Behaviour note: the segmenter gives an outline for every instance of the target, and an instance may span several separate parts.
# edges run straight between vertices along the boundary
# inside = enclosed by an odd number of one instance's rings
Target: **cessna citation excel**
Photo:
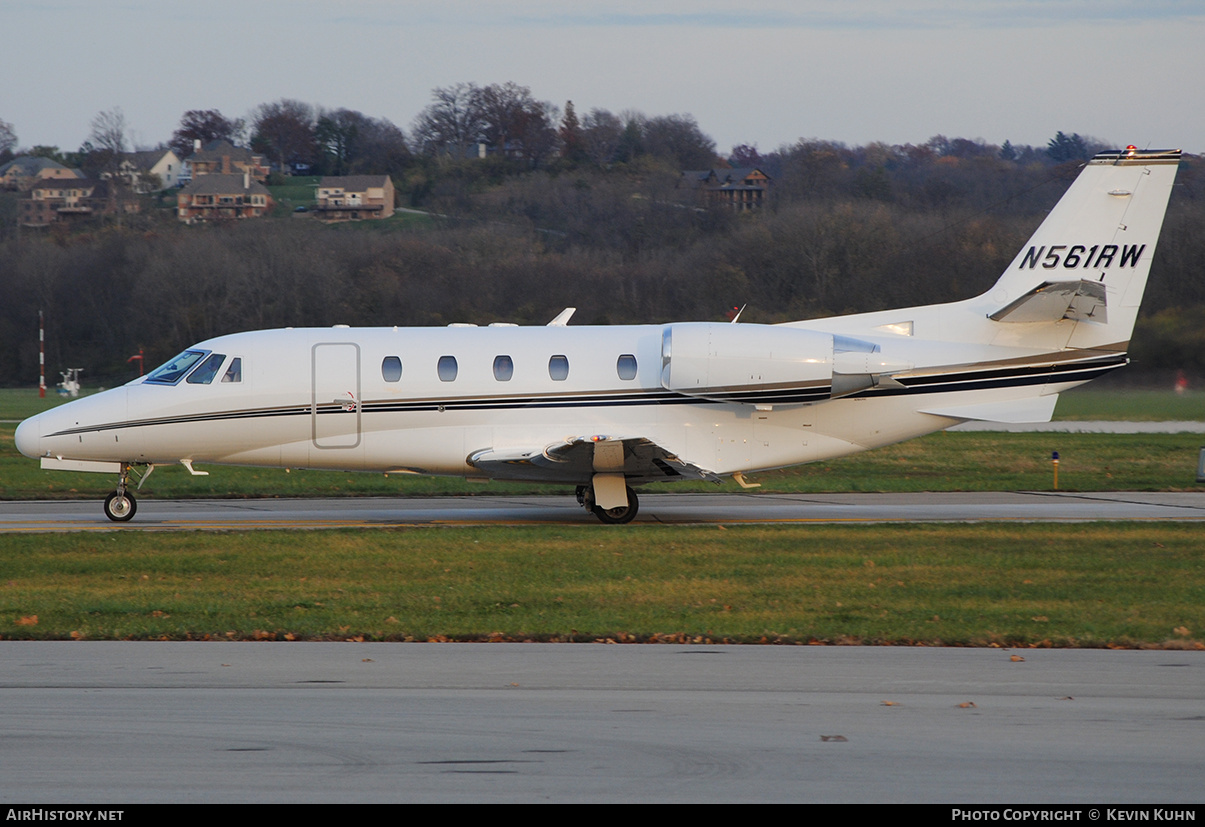
[[[114,473],[118,484],[103,506],[111,520],[128,521],[136,511],[130,471],[144,478],[160,465],[179,463],[196,475],[196,463],[347,470],[549,482],[576,486],[577,500],[605,523],[627,523],[639,508],[633,485],[687,479],[716,481],[729,475],[747,487],[746,473],[834,458],[934,432],[966,420],[1049,421],[1059,393],[1123,365],[1181,152],[1129,149],[1095,155],[991,290],[977,297],[945,304],[780,324],[684,323],[638,326],[569,327],[570,308],[546,326],[284,329],[223,335],[194,345],[142,379],[27,419],[16,429],[16,447],[45,468]]]

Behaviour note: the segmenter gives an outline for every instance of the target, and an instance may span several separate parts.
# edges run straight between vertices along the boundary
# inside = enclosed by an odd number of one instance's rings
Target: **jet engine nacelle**
[[[764,405],[809,404],[878,386],[885,376],[911,368],[911,364],[890,362],[881,358],[879,345],[853,338],[789,327],[708,323],[666,325],[663,332],[661,384],[666,390],[716,400]]]
[[[832,379],[833,335],[806,330],[758,325],[690,323],[669,325],[663,331],[661,384],[666,390],[723,401],[777,404],[814,402],[829,398]]]

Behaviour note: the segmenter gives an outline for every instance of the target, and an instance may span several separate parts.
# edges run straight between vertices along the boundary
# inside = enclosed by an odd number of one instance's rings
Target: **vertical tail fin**
[[[1078,321],[1070,346],[1126,350],[1146,283],[1180,157],[1180,150],[1140,150],[1133,148],[1099,153],[1088,164],[995,285],[983,298],[993,309],[989,317],[1002,322],[1029,322],[1068,319]]]

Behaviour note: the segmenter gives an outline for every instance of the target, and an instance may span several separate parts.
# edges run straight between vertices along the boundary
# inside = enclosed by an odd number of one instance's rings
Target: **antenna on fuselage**
[[[576,311],[576,307],[567,307],[546,325],[548,326],[567,326],[570,319]]]
[[[734,306],[728,313],[730,323],[736,324],[738,321],[741,314],[748,304],[741,306],[739,309]]]

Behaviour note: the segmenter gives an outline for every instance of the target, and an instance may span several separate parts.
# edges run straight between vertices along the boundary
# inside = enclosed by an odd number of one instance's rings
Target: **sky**
[[[514,82],[560,107],[571,99],[580,117],[593,108],[640,111],[648,115],[691,114],[724,154],[741,142],[769,151],[807,137],[850,143],[922,143],[935,135],[1043,146],[1059,130],[1115,144],[1205,152],[1205,2],[1198,0],[618,0],[104,0],[0,0],[6,35],[0,53],[0,119],[13,125],[22,148],[42,143],[73,151],[86,139],[96,113],[120,107],[135,142],[148,147],[168,140],[186,109],[218,109],[228,117],[247,117],[256,105],[286,97],[390,120],[407,132],[437,86]]]

